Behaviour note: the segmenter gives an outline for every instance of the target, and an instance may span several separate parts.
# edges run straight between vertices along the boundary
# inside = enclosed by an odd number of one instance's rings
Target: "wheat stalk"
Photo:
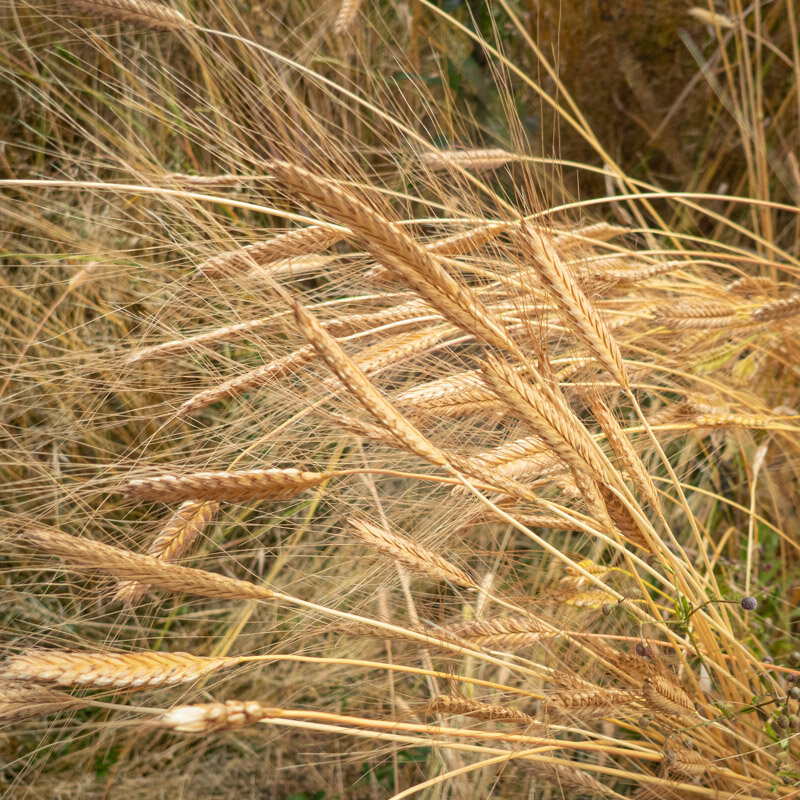
[[[426,575],[436,580],[449,582],[465,588],[477,588],[475,581],[465,572],[455,566],[438,554],[396,533],[377,526],[364,519],[356,517],[349,520],[352,534],[362,542],[382,554],[394,560],[413,571]]]
[[[125,653],[33,649],[25,650],[6,659],[0,666],[0,679],[38,683],[49,683],[61,686],[103,687],[141,689],[175,685],[191,681],[236,663],[236,658],[208,658],[180,652],[172,653],[151,652]]]

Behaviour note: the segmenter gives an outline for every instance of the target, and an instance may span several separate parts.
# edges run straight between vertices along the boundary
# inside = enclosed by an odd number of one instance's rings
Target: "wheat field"
[[[0,5],[2,352],[0,358],[2,617],[0,676],[0,783],[5,798],[118,798],[603,798],[745,800],[794,797],[800,789],[799,525],[800,435],[800,15],[793,0],[769,4],[582,4],[491,2],[162,3],[155,0],[3,1]]]

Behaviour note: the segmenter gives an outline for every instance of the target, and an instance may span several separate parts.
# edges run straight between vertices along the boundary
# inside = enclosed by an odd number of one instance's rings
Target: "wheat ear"
[[[157,652],[125,653],[29,649],[9,657],[0,667],[0,679],[54,684],[62,686],[106,687],[140,689],[175,685],[191,681],[238,662],[236,658],[216,658],[195,656],[188,653],[163,653]]]
[[[190,31],[197,27],[178,11],[168,6],[149,0],[61,0],[63,5],[84,13],[135,25],[155,31]]]
[[[545,287],[556,302],[557,307],[571,329],[595,357],[610,373],[623,388],[629,389],[629,381],[621,353],[608,327],[552,245],[543,233],[523,224],[520,230],[523,249],[529,252],[534,269]]]
[[[503,324],[481,301],[471,288],[455,281],[435,257],[416,241],[400,226],[366,202],[357,197],[334,182],[288,162],[276,161],[269,163],[269,168],[274,177],[285,185],[294,188],[310,202],[322,208],[362,239],[366,247],[376,259],[401,277],[413,291],[426,300],[447,319],[472,334],[479,340],[499,347],[511,352],[523,363],[529,361],[508,334]]]
[[[333,33],[336,35],[342,35],[347,34],[351,30],[361,6],[362,0],[342,0],[333,27]]]
[[[559,635],[557,631],[536,618],[531,616],[513,616],[498,618],[486,618],[448,626],[444,630],[446,635],[489,649],[506,650],[515,650]]]
[[[170,562],[176,561],[186,554],[211,521],[220,507],[217,501],[192,501],[184,502],[172,515],[148,549],[148,554],[163,561]],[[114,599],[127,605],[135,605],[140,599],[147,587],[143,584],[127,581],[118,585]]]
[[[795,316],[800,314],[800,293],[796,293],[787,298],[769,302],[752,312],[752,317],[754,321],[762,322],[783,319]]]
[[[178,731],[192,733],[207,733],[233,729],[253,724],[267,718],[281,717],[281,709],[267,707],[255,701],[232,701],[178,706],[168,711],[156,718],[156,725]]]
[[[186,475],[165,474],[147,478],[135,479],[128,482],[124,489],[126,496],[139,501],[150,500],[173,502],[188,500],[240,502],[244,501],[288,499],[330,478],[335,473],[302,471],[294,468],[256,470],[199,472]]]
[[[3,680],[0,675],[0,723],[12,723],[40,716],[45,716],[67,710],[86,706],[88,701],[50,688],[30,683]]]
[[[217,278],[230,277],[255,267],[263,267],[286,258],[314,254],[327,249],[344,238],[344,233],[333,228],[318,226],[311,226],[278,235],[268,240],[247,245],[239,249],[218,254],[207,259],[197,266],[197,272],[208,278]]]
[[[696,712],[693,702],[687,693],[679,686],[664,675],[653,675],[645,678],[642,685],[642,695],[646,703],[655,711],[668,716],[694,716]]]
[[[470,170],[479,171],[496,169],[510,163],[520,160],[519,156],[497,148],[476,148],[460,150],[432,150],[424,152],[420,155],[420,163],[430,170],[442,170],[454,167]]]
[[[436,715],[441,714],[470,716],[478,719],[523,725],[528,726],[537,724],[537,720],[532,716],[512,707],[491,704],[452,695],[439,695],[421,711],[426,715]]]
[[[635,698],[633,694],[621,690],[601,688],[590,690],[559,692],[549,696],[543,701],[543,705],[549,715],[553,715],[560,718],[573,718],[586,721],[594,719],[616,716],[626,713],[630,714]]]
[[[275,595],[271,590],[249,582],[197,569],[166,563],[151,556],[143,555],[80,537],[73,536],[54,529],[29,528],[17,535],[15,540],[20,546],[59,557],[79,571],[105,574],[120,580],[131,580],[151,585],[155,588],[178,593],[225,599],[272,599]]]
[[[394,532],[385,529],[360,518],[351,518],[349,522],[353,535],[363,543],[415,572],[423,574],[440,581],[446,581],[465,588],[478,588],[474,580],[465,572],[455,566],[438,554]]]

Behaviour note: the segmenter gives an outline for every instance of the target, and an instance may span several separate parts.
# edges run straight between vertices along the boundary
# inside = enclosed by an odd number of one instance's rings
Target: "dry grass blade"
[[[124,490],[127,497],[140,501],[155,501],[174,502],[187,500],[240,502],[254,500],[269,500],[288,499],[330,478],[333,473],[301,471],[293,468],[256,470],[199,472],[186,475],[165,474],[147,478],[135,479],[128,482]]]
[[[219,508],[218,501],[186,501],[171,517],[148,549],[148,554],[167,562],[174,562],[186,554],[211,521]],[[118,586],[115,596],[115,600],[131,605],[137,603],[146,588],[144,585],[132,582],[124,582]]]
[[[130,580],[148,584],[155,588],[177,593],[225,599],[272,599],[275,595],[271,590],[245,581],[201,570],[166,563],[151,556],[142,555],[84,538],[73,536],[53,529],[37,528],[27,528],[13,539],[19,546],[59,557],[80,572],[105,574],[120,580]]]
[[[233,701],[177,706],[157,718],[155,724],[172,730],[191,733],[208,733],[239,728],[259,722],[263,719],[281,716],[281,709],[267,707],[256,701]]]
[[[593,690],[565,691],[550,695],[543,704],[548,714],[561,718],[569,718],[587,720],[630,714],[635,698],[631,693],[614,689],[598,688]]]
[[[197,266],[197,272],[211,279],[230,277],[255,267],[263,267],[289,257],[315,254],[325,250],[343,239],[345,233],[329,227],[310,226],[302,229],[293,230],[264,241],[245,246],[239,249],[219,254],[207,259]]]
[[[439,695],[421,711],[426,715],[436,715],[440,714],[468,716],[482,720],[503,722],[528,726],[537,724],[537,720],[532,716],[512,707],[491,704],[452,695]]]
[[[165,653],[155,652],[125,653],[29,649],[7,658],[0,667],[0,679],[38,683],[49,683],[61,686],[105,687],[143,689],[175,685],[191,681],[236,663],[236,658],[207,658],[185,653]]]
[[[446,581],[465,588],[477,588],[477,584],[467,573],[455,566],[438,554],[396,533],[392,532],[359,518],[352,518],[348,521],[352,527],[352,532],[357,539],[378,552],[398,562],[412,571],[426,575],[436,580]]]
[[[82,707],[86,705],[88,701],[50,688],[34,684],[4,680],[0,675],[0,723],[13,723],[40,716],[44,716]]]
[[[608,327],[581,288],[544,233],[534,230],[529,226],[523,225],[518,238],[524,250],[529,252],[532,265],[543,284],[555,301],[558,308],[571,330],[623,388],[629,389],[629,381],[620,351]]]
[[[151,0],[60,0],[63,5],[84,13],[134,25],[156,31],[193,31],[196,26],[181,13],[170,7]]]

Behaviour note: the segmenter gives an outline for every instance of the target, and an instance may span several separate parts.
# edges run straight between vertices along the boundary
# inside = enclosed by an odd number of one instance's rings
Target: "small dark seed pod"
[[[752,611],[756,609],[758,605],[756,598],[751,596],[746,596],[741,599],[740,604],[743,609],[748,611]]]
[[[781,729],[785,729],[789,727],[789,718],[784,715],[780,715],[774,720],[774,724],[776,728]]]
[[[788,718],[789,726],[791,728],[794,730],[800,729],[800,717],[795,714],[790,714]]]
[[[800,687],[794,685],[789,691],[789,696],[796,700],[800,699]]]
[[[787,683],[797,683],[798,679],[798,675],[794,673],[791,673],[786,676]]]
[[[788,661],[790,665],[795,667],[800,665],[800,651],[795,650],[790,653],[788,657]]]

